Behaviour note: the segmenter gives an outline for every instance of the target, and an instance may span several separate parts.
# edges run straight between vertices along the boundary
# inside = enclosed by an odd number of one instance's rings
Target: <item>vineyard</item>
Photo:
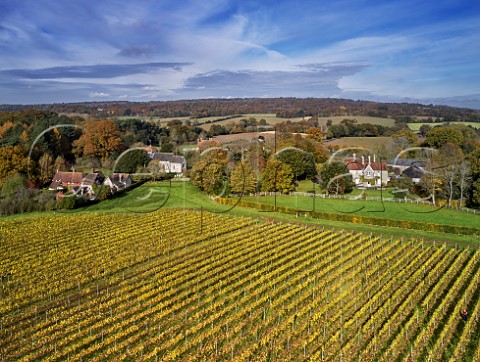
[[[478,317],[480,306],[480,256],[477,250],[448,248],[443,244],[383,237],[309,226],[183,210],[168,210],[146,214],[96,214],[60,215],[0,221],[0,361],[104,361],[108,360],[149,361],[302,361],[480,361],[480,325]],[[458,313],[465,308],[470,312],[465,322]]]

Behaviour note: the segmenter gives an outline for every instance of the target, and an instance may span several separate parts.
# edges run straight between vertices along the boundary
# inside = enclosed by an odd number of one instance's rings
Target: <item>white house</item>
[[[384,162],[377,162],[375,155],[372,161],[369,155],[366,163],[364,156],[361,156],[361,160],[357,160],[355,153],[352,159],[346,159],[344,160],[355,184],[359,188],[381,187],[386,185],[389,181],[388,170],[388,165]]]
[[[65,192],[68,190],[72,191],[78,196],[82,196],[87,195],[92,197],[94,194],[93,189],[93,185],[101,185],[105,178],[102,172],[100,171],[95,172],[93,171],[85,176],[80,172],[70,172],[58,171],[53,178],[48,190]]]
[[[179,155],[175,155],[172,153],[158,153],[156,152],[151,156],[151,160],[158,161],[160,165],[164,172],[178,174],[178,175],[183,174],[186,170],[187,165],[185,157]]]
[[[132,182],[132,180],[129,174],[123,173],[114,173],[106,178],[104,182],[104,185],[109,186],[112,192],[116,192],[122,190],[131,186]]]

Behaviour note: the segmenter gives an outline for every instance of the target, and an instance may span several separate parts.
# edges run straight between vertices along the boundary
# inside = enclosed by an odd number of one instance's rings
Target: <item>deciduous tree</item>
[[[50,152],[45,152],[40,158],[38,162],[38,179],[41,184],[44,185],[51,182],[55,172],[53,158]]]
[[[281,150],[276,153],[275,158],[280,161],[289,165],[291,168],[295,178],[299,180],[309,179],[313,178],[317,174],[316,170],[315,159],[312,153],[308,153],[299,149],[293,148],[286,148]]]
[[[321,143],[321,141],[322,143],[326,133],[321,130],[320,128],[316,127],[309,127],[307,131],[307,138],[314,140]]]
[[[0,147],[0,186],[5,182],[7,178],[14,175],[19,172],[24,173],[28,173],[29,163],[29,159],[24,156],[22,147],[18,146],[11,146],[7,147]]]
[[[241,162],[236,165],[232,171],[230,177],[230,186],[231,192],[236,193],[240,193],[244,194],[255,193],[257,185],[257,179],[254,172],[252,168],[249,164],[245,162]]]
[[[467,207],[480,207],[480,148],[477,148],[475,151],[468,155],[468,159],[470,164],[471,170],[471,186],[468,193],[467,202]]]
[[[194,184],[202,190],[212,195],[218,195],[223,194],[228,183],[226,179],[226,174],[227,170],[226,166],[228,161],[225,149],[213,148],[204,151],[199,161],[197,161],[192,169],[192,180]]]
[[[427,146],[435,148],[439,148],[448,143],[460,146],[463,141],[463,136],[461,132],[456,129],[449,127],[434,127],[426,134],[426,138],[424,144]]]
[[[262,179],[261,190],[265,192],[278,192],[287,193],[294,190],[295,188],[293,181],[294,175],[292,170],[290,166],[278,160],[272,159],[268,161],[264,171],[262,175]]]
[[[77,153],[86,156],[93,156],[102,161],[121,151],[123,146],[119,131],[115,123],[109,120],[99,120],[97,121],[89,121],[84,126],[82,136],[74,142],[74,145]]]

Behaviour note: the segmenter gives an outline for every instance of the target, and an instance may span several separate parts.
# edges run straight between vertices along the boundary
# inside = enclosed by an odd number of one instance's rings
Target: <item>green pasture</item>
[[[362,147],[370,150],[373,152],[380,147],[388,147],[392,142],[391,137],[378,136],[380,137],[345,137],[337,139],[332,140],[328,140],[324,142],[324,147],[334,146],[338,146],[339,148],[358,147]]]
[[[428,125],[431,127],[440,126],[444,124],[442,123],[419,123],[416,122],[412,123],[407,123],[408,126],[410,130],[415,131],[419,131],[421,126],[424,125]],[[471,127],[476,129],[480,128],[480,122],[449,122],[449,124],[460,124],[466,126],[471,126]]]
[[[366,116],[335,116],[331,117],[319,117],[318,120],[320,125],[325,126],[330,119],[333,125],[342,123],[340,122],[346,119],[356,120],[359,124],[363,123],[367,123],[371,124],[384,126],[391,127],[395,124],[395,120],[391,118],[374,117]]]

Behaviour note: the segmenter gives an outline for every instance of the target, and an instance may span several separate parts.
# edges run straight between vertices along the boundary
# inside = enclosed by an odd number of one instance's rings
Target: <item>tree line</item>
[[[24,110],[28,108],[60,113],[79,113],[98,118],[126,116],[171,118],[178,117],[203,118],[209,117],[228,116],[233,114],[272,113],[282,118],[293,118],[307,116],[320,116],[324,117],[343,116],[347,117],[362,116],[389,117],[396,119],[410,115],[425,117],[439,118],[452,121],[480,121],[480,111],[466,108],[460,108],[441,105],[426,105],[415,103],[388,103],[330,98],[243,98],[241,99],[208,99],[143,102],[91,102],[52,104],[25,106],[15,105],[0,105],[0,111],[15,112]]]

